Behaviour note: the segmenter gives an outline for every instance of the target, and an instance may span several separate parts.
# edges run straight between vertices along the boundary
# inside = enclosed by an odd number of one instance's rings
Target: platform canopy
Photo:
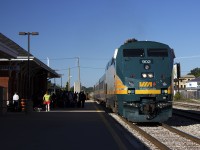
[[[12,58],[16,58],[18,54],[17,51],[14,50],[10,48],[4,44],[0,41],[0,58],[5,58],[9,59]]]
[[[2,61],[6,62],[7,61],[16,61],[14,62],[21,61],[28,61],[28,52],[13,41],[1,33],[0,34],[0,62]],[[36,68],[40,67],[47,71],[48,73],[48,78],[60,78],[60,75],[54,70],[49,67],[41,61],[35,57],[31,54],[30,53],[29,59],[31,66],[38,67]]]

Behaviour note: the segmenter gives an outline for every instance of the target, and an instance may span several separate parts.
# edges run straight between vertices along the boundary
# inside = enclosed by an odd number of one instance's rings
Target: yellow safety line
[[[105,118],[102,113],[99,113],[99,115],[106,127],[114,139],[117,144],[119,148],[119,149],[124,150],[128,149],[126,147],[116,132],[112,127],[110,124]],[[94,105],[95,109],[98,110],[97,106]]]

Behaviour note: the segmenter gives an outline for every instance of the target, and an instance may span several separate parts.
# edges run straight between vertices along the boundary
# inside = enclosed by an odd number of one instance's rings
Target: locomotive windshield
[[[168,50],[166,49],[148,49],[147,51],[147,55],[150,57],[168,57]]]
[[[126,57],[144,57],[144,49],[124,49],[123,52],[123,56]]]

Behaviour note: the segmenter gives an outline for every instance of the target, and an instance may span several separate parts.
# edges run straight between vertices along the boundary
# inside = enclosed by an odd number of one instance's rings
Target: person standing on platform
[[[13,99],[14,109],[17,110],[19,106],[19,96],[16,91],[14,95],[13,94]]]
[[[51,108],[55,108],[56,106],[56,96],[54,92],[51,96],[51,101],[50,106]]]
[[[43,97],[43,104],[45,104],[46,112],[49,111],[50,111],[50,99],[51,97],[49,93],[48,94],[48,90],[45,95]]]
[[[79,94],[79,99],[81,103],[81,107],[84,108],[85,100],[86,100],[86,96],[82,90]]]

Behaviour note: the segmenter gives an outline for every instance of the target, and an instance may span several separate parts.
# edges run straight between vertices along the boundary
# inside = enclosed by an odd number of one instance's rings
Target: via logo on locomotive
[[[153,82],[139,82],[139,87],[153,87]]]

